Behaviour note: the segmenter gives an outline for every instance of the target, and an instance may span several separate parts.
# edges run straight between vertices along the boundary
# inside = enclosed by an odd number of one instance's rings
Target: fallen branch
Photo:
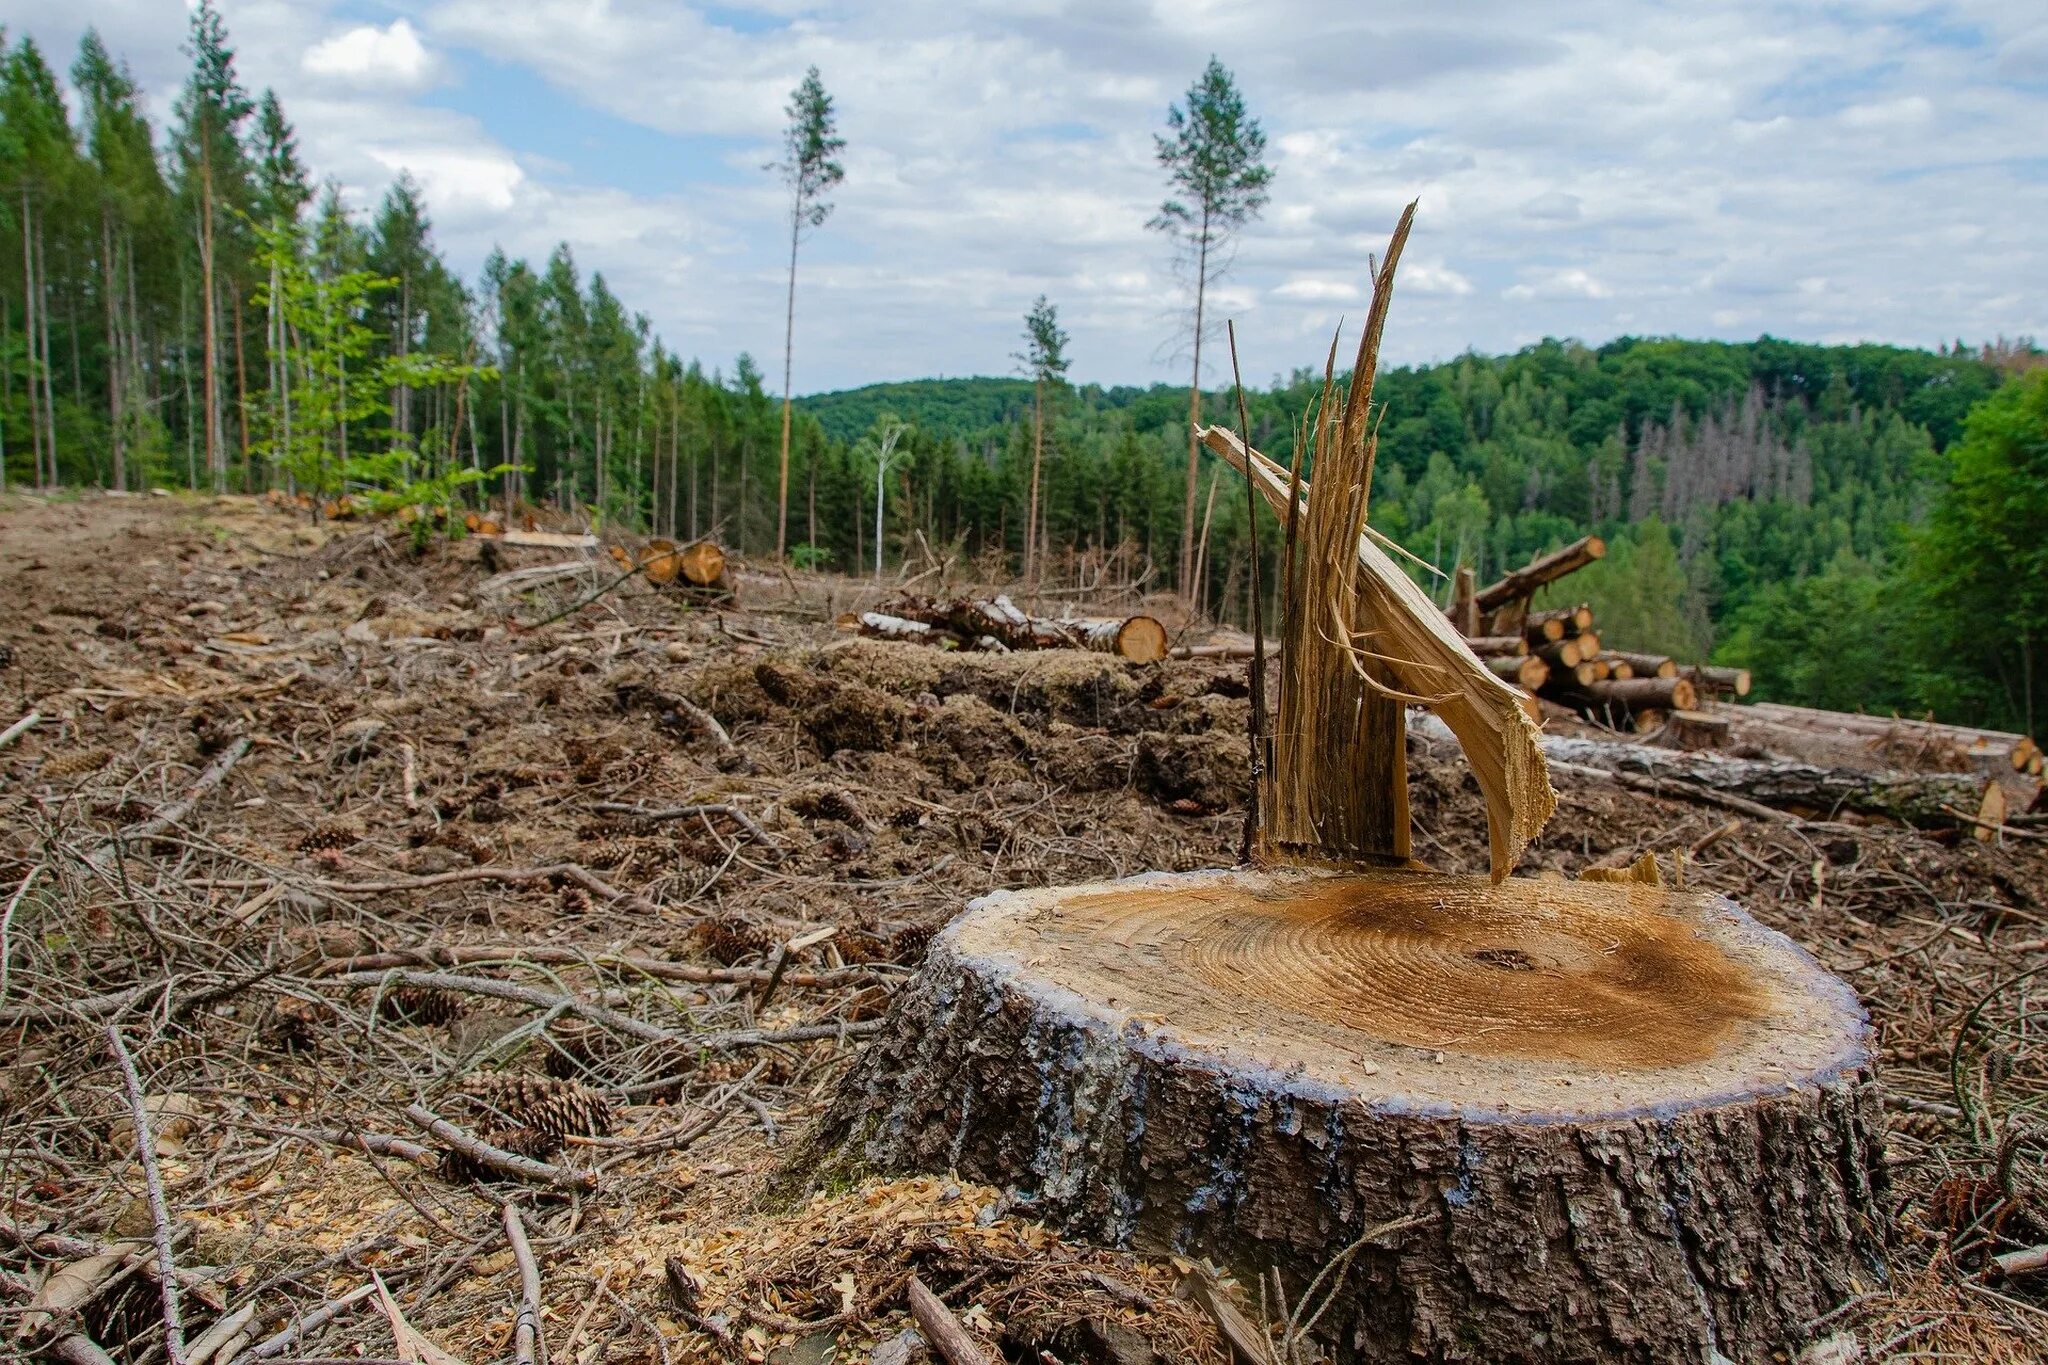
[[[42,1024],[75,1021],[96,1022],[119,1014],[147,996],[165,989],[169,982],[153,982],[101,995],[83,997],[60,1004],[16,1006],[0,1009],[0,1026],[9,1027],[21,1024]]]
[[[42,718],[39,712],[31,711],[0,733],[0,749],[4,749],[39,724]]]
[[[126,843],[150,839],[179,823],[206,795],[219,786],[252,745],[251,739],[243,735],[221,752],[181,798],[164,806],[149,819],[116,835],[87,857],[87,864],[102,871],[109,866]]]
[[[697,817],[724,816],[742,829],[751,839],[772,849],[777,847],[764,830],[750,817],[733,805],[722,803],[694,804],[660,808],[646,808],[621,802],[596,802],[590,808],[598,813],[624,815],[650,822],[660,822]]]
[[[189,1365],[178,1296],[177,1272],[172,1245],[172,1230],[140,1078],[117,1027],[110,1025],[105,1029],[106,1042],[120,1069],[142,1171],[153,1228],[165,1338],[165,1353],[170,1365]]]
[[[312,971],[316,977],[420,967],[457,967],[479,963],[530,963],[538,965],[588,965],[675,983],[760,985],[770,973],[766,968],[705,967],[640,956],[586,952],[571,948],[509,943],[472,945],[422,945],[416,948],[325,960]],[[817,971],[786,971],[782,983],[797,988],[827,988],[870,983],[882,974],[870,967],[860,966]]]
[[[989,1357],[946,1307],[914,1274],[908,1282],[907,1295],[909,1309],[919,1328],[948,1365],[989,1365]]]
[[[598,1182],[595,1175],[522,1156],[497,1147],[465,1131],[418,1104],[410,1104],[403,1110],[409,1118],[453,1149],[479,1164],[520,1179],[576,1192],[586,1192],[596,1189]]]
[[[457,883],[481,881],[520,885],[560,878],[572,882],[597,895],[645,913],[666,913],[663,908],[636,894],[611,886],[577,864],[563,863],[543,867],[516,869],[477,867],[418,877],[397,878],[376,882],[350,882],[334,880],[316,880],[311,884],[321,889],[350,894],[382,894],[425,889]]]
[[[541,1328],[540,1276],[517,1205],[508,1201],[504,1206],[503,1215],[505,1230],[520,1274],[521,1294],[520,1304],[515,1322],[514,1355],[517,1365],[546,1365],[546,1350]]]
[[[445,973],[401,969],[350,973],[331,979],[345,985],[376,985],[392,983],[475,994],[522,1003],[545,1010],[560,1010],[574,1013],[590,1021],[648,1042],[671,1042],[689,1036],[653,1025],[587,1000],[495,979]]]
[[[293,1322],[239,1355],[237,1360],[260,1360],[275,1357],[292,1348],[301,1339],[376,1293],[376,1284],[362,1285]]]

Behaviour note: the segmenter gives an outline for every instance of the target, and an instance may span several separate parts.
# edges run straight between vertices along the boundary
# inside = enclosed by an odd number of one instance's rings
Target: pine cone
[[[1938,1115],[1914,1112],[1888,1112],[1885,1118],[1889,1133],[1909,1137],[1922,1142],[1936,1142],[1948,1131],[1948,1122]]]
[[[311,1003],[292,997],[283,997],[278,1000],[264,1031],[264,1040],[269,1047],[276,1051],[295,1054],[314,1051],[317,1047],[319,1032],[319,1011]]]
[[[314,853],[326,850],[338,851],[347,848],[360,841],[363,837],[361,829],[351,822],[337,821],[328,821],[318,824],[301,837],[297,844],[298,851],[302,853]]]
[[[1954,1234],[1969,1226],[1994,1208],[2002,1198],[1996,1183],[1978,1177],[1964,1176],[1950,1176],[1941,1181],[1929,1196],[1927,1207],[1929,1217],[1935,1227],[1948,1234]]]
[[[561,891],[559,900],[562,912],[567,915],[584,915],[592,912],[594,903],[588,891],[579,886],[571,885]]]
[[[924,925],[912,925],[897,932],[891,940],[896,962],[908,966],[921,964],[928,952],[934,935],[934,928]]]
[[[560,1079],[573,1079],[583,1076],[616,1054],[618,1047],[612,1035],[602,1027],[572,1016],[557,1021],[551,1025],[545,1040],[544,1068],[550,1076]]]
[[[543,1133],[559,1142],[564,1136],[606,1136],[613,1130],[614,1116],[610,1102],[600,1093],[571,1080],[518,1073],[488,1073],[470,1078],[463,1091],[492,1112],[497,1123],[506,1128],[524,1128]]]
[[[110,751],[103,747],[94,746],[53,755],[44,761],[38,775],[45,779],[70,777],[95,771],[106,765],[111,757]]]
[[[729,966],[748,958],[761,955],[771,947],[774,939],[758,928],[741,920],[714,918],[701,921],[692,932],[701,950],[716,962]]]
[[[865,827],[868,823],[850,797],[843,791],[829,787],[816,787],[797,793],[788,799],[787,804],[790,811],[805,818],[834,820]]]
[[[384,994],[379,1003],[379,1016],[394,1022],[433,1026],[446,1024],[462,1017],[465,1011],[464,1001],[457,994],[432,987],[407,984],[400,984]]]

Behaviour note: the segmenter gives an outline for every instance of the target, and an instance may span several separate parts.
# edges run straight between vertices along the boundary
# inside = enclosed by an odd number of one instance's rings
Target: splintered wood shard
[[[1556,795],[1550,784],[1537,730],[1517,692],[1482,663],[1421,589],[1368,536],[1356,538],[1357,574],[1355,584],[1362,615],[1373,623],[1372,653],[1385,661],[1402,690],[1428,698],[1426,704],[1456,735],[1487,802],[1492,877],[1504,879],[1554,811]],[[1252,480],[1266,500],[1283,519],[1287,516],[1289,472],[1256,450],[1247,450],[1232,432],[1211,425],[1200,433],[1205,445]],[[1301,481],[1303,515],[1313,497],[1309,480]]]
[[[1374,273],[1372,299],[1347,392],[1336,382],[1333,340],[1322,396],[1300,444],[1313,449],[1313,483],[1296,469],[1284,469],[1220,426],[1200,428],[1201,441],[1246,476],[1288,527],[1283,584],[1285,657],[1268,788],[1261,803],[1261,852],[1284,861],[1344,865],[1406,862],[1409,856],[1403,706],[1424,705],[1439,715],[1458,737],[1487,800],[1492,876],[1499,882],[1553,813],[1556,798],[1524,699],[1473,654],[1463,637],[1388,554],[1366,521],[1377,446],[1378,418],[1370,399],[1396,270],[1415,214],[1410,203]]]

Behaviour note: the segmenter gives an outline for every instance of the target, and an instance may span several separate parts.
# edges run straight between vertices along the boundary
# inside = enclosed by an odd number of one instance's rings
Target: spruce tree
[[[1025,317],[1025,350],[1014,357],[1020,362],[1026,375],[1033,381],[1033,446],[1025,528],[1024,575],[1028,586],[1036,586],[1039,561],[1041,512],[1040,499],[1048,389],[1062,385],[1069,363],[1065,350],[1069,337],[1058,325],[1057,308],[1041,293]]]
[[[192,230],[199,261],[202,339],[203,423],[207,466],[216,492],[226,491],[226,459],[222,440],[220,398],[219,293],[224,240],[232,235],[232,225],[254,205],[242,141],[243,128],[254,109],[237,76],[224,24],[212,0],[201,0],[192,13],[187,51],[194,64],[175,106],[177,121],[172,140],[184,210]]]
[[[1229,243],[1265,204],[1273,172],[1264,164],[1265,136],[1257,120],[1250,117],[1230,72],[1214,57],[1186,94],[1184,104],[1169,107],[1167,135],[1155,137],[1156,150],[1176,197],[1168,199],[1147,226],[1167,234],[1187,256],[1193,283],[1192,375],[1189,402],[1188,454],[1180,562],[1182,595],[1193,601],[1199,447],[1194,432],[1201,423],[1201,363],[1207,289],[1223,275],[1230,260]]]
[[[836,157],[846,144],[837,134],[831,99],[823,88],[818,69],[813,65],[792,95],[786,110],[789,120],[785,133],[785,158],[772,167],[780,172],[791,194],[790,223],[791,237],[785,339],[785,366],[780,449],[776,556],[784,559],[786,548],[792,395],[791,387],[797,251],[804,229],[821,226],[834,206],[822,196],[843,180],[843,168]]]

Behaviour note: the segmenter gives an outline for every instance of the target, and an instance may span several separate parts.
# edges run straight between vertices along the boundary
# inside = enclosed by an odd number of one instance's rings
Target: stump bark
[[[987,897],[949,927],[789,1173],[798,1183],[869,1171],[947,1170],[1014,1189],[1035,1213],[1092,1240],[1214,1258],[1248,1283],[1277,1270],[1291,1300],[1363,1233],[1399,1219],[1418,1220],[1358,1250],[1316,1335],[1338,1361],[1490,1360],[1760,1361],[1801,1346],[1806,1324],[1882,1280],[1880,1115],[1861,1008],[1811,957],[1725,900],[1638,886],[1487,881],[1394,871],[1345,875],[1234,870]]]

